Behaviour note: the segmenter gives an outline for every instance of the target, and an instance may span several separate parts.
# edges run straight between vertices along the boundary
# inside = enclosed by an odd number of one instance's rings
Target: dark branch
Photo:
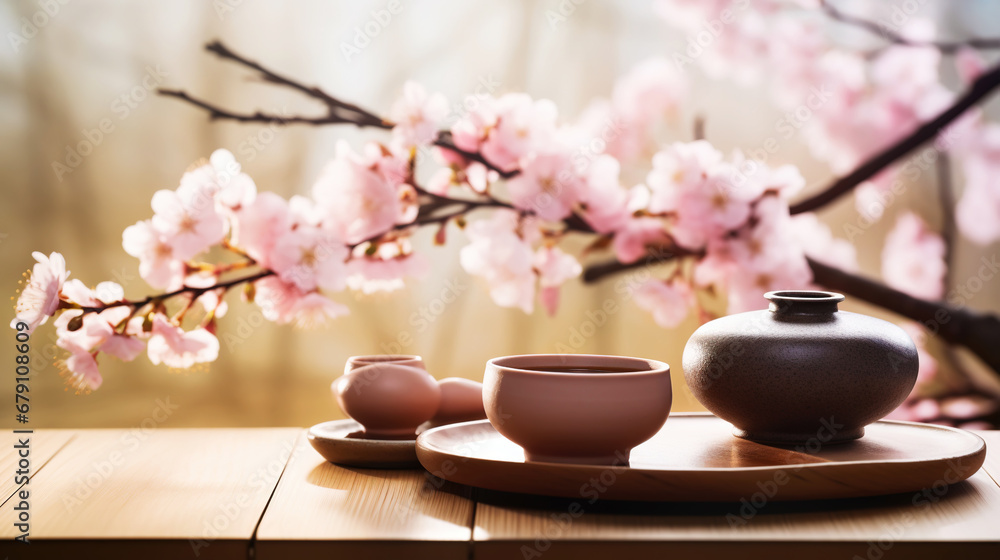
[[[944,41],[920,40],[908,38],[880,23],[846,13],[834,6],[827,0],[821,0],[821,4],[824,11],[829,17],[842,23],[862,29],[891,43],[912,47],[929,47],[937,49],[945,53],[954,53],[963,48],[990,49],[1000,49],[1000,38],[972,38],[960,41]]]
[[[791,206],[790,211],[795,214],[817,210],[842,196],[864,181],[872,177],[935,136],[967,110],[1000,86],[1000,64],[978,78],[969,90],[950,107],[934,119],[922,125],[909,135],[865,162],[849,174],[835,181],[822,191]]]
[[[919,299],[862,276],[852,274],[810,259],[809,263],[816,283],[835,291],[839,291],[888,310],[907,318],[921,323],[932,333],[951,343],[967,347],[995,371],[1000,372],[1000,325],[1000,319],[993,315],[977,313],[964,308],[951,306],[942,302],[935,302]]]
[[[870,279],[846,272],[814,260],[808,259],[815,283],[886,309],[906,318],[922,323],[931,333],[939,336],[945,341],[967,347],[995,371],[1000,372],[1000,345],[995,342],[1000,339],[1000,319],[993,315],[977,313],[940,302],[933,302],[916,298]],[[684,256],[680,253],[666,257],[653,254],[648,259],[626,264],[615,261],[589,266],[583,272],[584,282],[593,283],[604,277],[629,270],[668,262],[674,256]]]

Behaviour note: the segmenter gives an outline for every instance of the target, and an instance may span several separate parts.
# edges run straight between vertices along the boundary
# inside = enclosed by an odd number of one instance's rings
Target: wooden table
[[[155,429],[50,431],[31,433],[31,482],[18,488],[13,478],[17,463],[15,434],[6,433],[0,459],[5,502],[0,510],[1,554],[11,558],[237,558],[241,559],[338,558],[448,559],[487,558],[735,558],[884,559],[905,558],[1000,558],[1000,431],[980,432],[991,448],[984,468],[966,482],[925,494],[804,503],[734,504],[594,504],[484,492],[445,483],[422,471],[363,470],[339,467],[325,462],[308,444],[301,429]],[[17,507],[22,490],[30,491],[30,546],[14,542]]]

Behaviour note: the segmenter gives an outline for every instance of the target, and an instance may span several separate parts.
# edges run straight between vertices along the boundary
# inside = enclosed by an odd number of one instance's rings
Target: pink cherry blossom
[[[756,203],[754,211],[756,226],[741,228],[736,237],[716,238],[709,243],[707,256],[698,263],[695,272],[695,282],[700,285],[717,284],[727,292],[728,314],[764,308],[767,303],[762,296],[766,292],[781,289],[803,289],[809,287],[812,277],[805,255],[798,241],[790,218],[786,201],[777,196],[765,196]]]
[[[501,210],[494,213],[491,219],[473,222],[465,228],[471,243],[461,250],[460,261],[463,268],[471,275],[483,277],[489,286],[491,296],[495,303],[503,307],[517,307],[528,313],[533,311],[536,279],[533,269],[534,255],[529,242],[518,234],[519,220],[515,212]],[[519,228],[526,233],[531,228]]]
[[[454,123],[450,129],[456,147],[466,152],[478,153],[490,132],[497,126],[498,119],[497,110],[497,100],[489,96],[476,97],[470,96],[465,103],[472,108]],[[453,150],[439,150],[441,156],[445,158],[450,164],[461,167],[465,165],[466,159],[459,153]]]
[[[152,287],[169,291],[179,288],[183,283],[185,271],[184,262],[176,256],[166,236],[157,229],[150,220],[145,220],[125,229],[122,244],[125,252],[140,259],[139,272],[140,276]]]
[[[415,146],[429,143],[436,138],[441,121],[448,115],[449,110],[447,98],[440,93],[428,94],[421,84],[408,80],[404,85],[402,97],[394,103],[389,113],[389,118],[397,124],[393,129],[394,140],[402,147],[408,149]]]
[[[81,315],[81,310],[65,310],[56,321],[57,345],[73,352],[94,352],[98,351],[113,355],[124,361],[131,361],[143,350],[144,342],[126,334],[119,334],[116,329],[131,313],[131,308],[124,306],[114,306],[97,313],[88,313],[83,316],[82,323],[78,329],[70,331],[68,327],[71,320]]]
[[[966,396],[958,396],[947,399],[941,402],[941,410],[944,415],[954,419],[967,420],[989,415],[996,411],[998,403],[994,400],[980,395],[968,395]]]
[[[520,159],[530,153],[535,147],[547,144],[552,138],[555,132],[557,113],[556,105],[548,100],[534,100],[524,93],[509,93],[498,98],[477,99],[476,108],[457,121],[452,130],[457,147],[466,151],[479,152],[492,164],[505,171],[511,171],[517,168]]]
[[[943,279],[946,269],[944,260],[945,244],[939,235],[929,230],[921,218],[911,212],[906,212],[899,217],[895,226],[886,239],[882,254],[882,274],[886,284],[915,297],[933,300],[940,299],[943,293]]]
[[[668,244],[670,240],[660,219],[649,217],[631,219],[615,233],[613,240],[613,249],[618,260],[623,263],[633,263],[646,256],[650,248]]]
[[[326,326],[329,321],[337,317],[349,314],[349,307],[333,301],[316,292],[312,292],[298,298],[290,311],[296,327],[304,329],[314,329]]]
[[[292,283],[304,292],[314,291],[317,287],[335,291],[342,290],[345,286],[347,271],[345,264],[349,251],[338,236],[328,231],[314,227],[302,225],[297,228],[284,233],[275,242],[268,259],[271,267],[283,281]]]
[[[847,239],[834,238],[831,229],[826,224],[822,223],[814,213],[804,213],[792,217],[792,225],[806,255],[816,261],[850,272],[859,271],[856,248]]]
[[[581,187],[581,179],[573,170],[568,156],[558,152],[538,154],[528,160],[524,165],[522,172],[512,179],[507,184],[513,204],[520,209],[530,211],[544,220],[558,221],[570,215],[579,195]]]
[[[686,93],[687,83],[684,75],[679,72],[673,63],[662,57],[654,57],[640,62],[616,82],[612,95],[612,104],[616,112],[631,125],[659,120],[676,112]]]
[[[103,381],[94,354],[77,349],[70,350],[70,355],[59,363],[61,373],[65,378],[67,384],[75,389],[79,393],[88,393],[99,388]]]
[[[615,158],[607,155],[600,155],[590,162],[585,182],[581,182],[579,196],[582,207],[580,214],[598,233],[608,233],[622,228],[630,218],[632,213],[629,207],[631,195],[619,182],[620,164]]]
[[[81,327],[73,331],[68,330],[70,322],[83,314],[82,310],[66,310],[55,321],[57,340],[57,345],[64,349],[90,352],[94,350],[109,337],[113,334],[112,327],[95,313],[89,313],[83,316]]]
[[[152,207],[155,213],[152,219],[152,225],[161,235],[164,242],[171,247],[175,258],[185,261],[221,242],[225,234],[226,223],[215,207],[214,194],[208,187],[191,183],[180,186],[176,191],[162,190],[155,192],[152,199]]]
[[[637,305],[641,308],[652,313],[655,323],[664,328],[672,328],[677,326],[687,317],[694,302],[694,297],[690,287],[684,281],[676,280],[668,282],[658,279],[651,279],[638,287],[634,295]]]
[[[137,357],[145,347],[145,342],[132,336],[114,334],[102,343],[99,348],[100,352],[114,356],[126,362],[131,361]]]
[[[293,215],[286,200],[272,192],[263,192],[251,204],[236,212],[231,239],[231,243],[239,247],[264,268],[270,266],[270,257],[275,241],[291,228]],[[300,219],[305,219],[304,211],[299,213]]]
[[[326,167],[312,189],[313,196],[317,204],[327,215],[330,227],[340,235],[346,243],[354,244],[386,232],[395,225],[401,213],[396,184],[387,179],[385,175],[372,167],[357,154],[352,151],[346,142],[342,141],[337,144],[337,155]]]
[[[759,194],[758,189],[749,184],[738,184],[733,179],[732,167],[721,162],[721,156],[707,142],[697,141],[688,144],[676,143],[654,156],[653,169],[647,178],[647,183],[652,191],[650,211],[656,213],[672,213],[676,217],[669,232],[681,246],[691,249],[698,249],[705,246],[709,239],[742,226],[751,214],[751,203]]]
[[[956,207],[956,222],[961,233],[970,240],[980,245],[987,245],[1000,239],[1000,187],[995,180],[1000,172],[1000,125],[990,123],[981,127],[971,135],[970,146],[962,150],[961,164],[965,179],[965,187]]]
[[[163,363],[169,367],[180,369],[191,368],[194,364],[213,361],[218,358],[219,340],[205,328],[197,328],[190,331],[185,331],[181,328],[170,323],[168,319],[162,314],[156,314],[153,318],[152,333],[147,346],[148,357],[153,364]]]
[[[557,247],[544,246],[538,249],[534,256],[534,268],[539,277],[539,284],[541,288],[541,299],[546,310],[550,315],[554,315],[557,309],[559,300],[559,287],[568,280],[579,276],[583,270],[580,264],[573,256],[567,254]]]
[[[299,225],[305,225],[313,227],[321,227],[325,214],[321,208],[311,199],[300,195],[293,195],[288,202],[288,215],[290,224],[293,228]]]
[[[392,291],[403,288],[405,278],[422,278],[431,268],[424,256],[410,252],[404,253],[398,245],[390,243],[380,244],[373,256],[366,256],[359,246],[355,251],[355,255],[347,264],[348,275],[347,284],[351,289],[367,294],[383,291]]]
[[[304,293],[293,284],[276,277],[266,277],[254,283],[255,289],[254,301],[259,305],[265,318],[280,324],[294,323],[299,328],[315,328],[324,326],[329,320],[349,313],[349,309],[345,306],[329,299],[315,291]]]
[[[199,166],[183,175],[180,182],[179,191],[190,191],[202,193],[207,196],[214,197],[215,202],[220,209],[227,210],[237,210],[253,202],[257,192],[255,183],[247,174],[242,172],[241,166],[236,160],[232,153],[224,149],[220,149],[213,152],[207,164]]]
[[[88,287],[81,281],[77,279],[72,279],[63,284],[62,296],[67,301],[83,307],[97,307],[103,304],[115,303],[124,300],[124,290],[119,284],[109,281],[102,282],[92,289]]]
[[[938,71],[940,54],[936,49],[892,46],[883,50],[871,63],[870,72],[865,74],[866,61],[858,55],[839,52],[826,53],[820,61],[825,73],[822,83],[832,84],[830,99],[804,129],[808,141],[815,155],[829,162],[836,173],[845,173],[857,166],[860,161],[909,133],[922,122],[936,116],[954,96],[940,82]]]
[[[304,295],[294,284],[283,281],[279,278],[271,276],[260,279],[254,283],[254,302],[259,306],[264,317],[279,324],[286,324],[294,320],[295,315],[294,311],[297,303]]]
[[[206,312],[217,318],[224,317],[228,310],[228,303],[221,297],[225,294],[223,290],[209,290],[198,297],[196,301]]]
[[[962,82],[968,85],[975,81],[987,68],[987,64],[979,52],[974,49],[966,47],[959,49],[954,58],[954,63]]]
[[[65,259],[60,253],[54,252],[47,256],[40,252],[32,252],[36,262],[17,300],[15,308],[16,317],[11,323],[11,328],[16,328],[19,321],[27,324],[29,333],[33,332],[36,327],[46,322],[48,318],[53,315],[58,308],[60,301],[59,294],[69,275],[66,269]]]

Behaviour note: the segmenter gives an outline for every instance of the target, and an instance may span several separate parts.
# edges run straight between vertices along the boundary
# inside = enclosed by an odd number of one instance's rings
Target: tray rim
[[[428,444],[426,440],[443,430],[454,430],[468,425],[481,424],[489,424],[489,420],[477,420],[432,428],[418,435],[416,445],[418,459],[422,459],[422,453],[430,452],[448,456],[465,462],[474,461],[494,464],[529,465],[549,466],[562,469],[581,470],[587,472],[612,468],[643,472],[709,472],[732,473],[779,470],[791,467],[812,469],[824,467],[829,468],[841,468],[845,466],[895,464],[899,463],[914,464],[939,462],[979,455],[984,459],[987,445],[984,439],[973,432],[954,427],[899,420],[880,420],[875,423],[909,426],[920,429],[941,430],[970,438],[970,442],[977,445],[966,454],[917,459],[892,459],[833,461],[740,467],[661,468],[633,467],[625,465],[593,465],[534,461],[514,462],[462,455]],[[709,412],[680,412],[670,414],[670,416],[714,418],[725,421]],[[490,424],[490,429],[502,437]]]
[[[307,437],[309,440],[316,439],[335,441],[344,441],[357,442],[361,444],[369,443],[382,445],[393,444],[411,445],[415,443],[416,439],[381,439],[359,438],[330,437],[321,435],[317,435],[314,431],[317,427],[334,424],[340,424],[344,426],[351,425],[357,426],[359,429],[363,429],[362,425],[355,420],[350,418],[346,418],[321,422],[307,428]]]

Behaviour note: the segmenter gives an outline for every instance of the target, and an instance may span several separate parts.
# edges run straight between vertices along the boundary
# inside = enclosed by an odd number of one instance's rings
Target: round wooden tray
[[[867,427],[864,438],[843,444],[823,445],[818,439],[805,448],[784,448],[755,443],[732,436],[732,425],[710,414],[672,414],[658,434],[632,451],[629,466],[597,466],[535,462],[525,462],[522,449],[503,437],[486,421],[469,422],[431,429],[418,436],[416,450],[420,463],[431,473],[446,480],[492,490],[583,499],[662,501],[783,501],[871,496],[916,491],[961,481],[978,471],[985,459],[986,443],[974,434],[954,428],[898,421],[881,421]]]

